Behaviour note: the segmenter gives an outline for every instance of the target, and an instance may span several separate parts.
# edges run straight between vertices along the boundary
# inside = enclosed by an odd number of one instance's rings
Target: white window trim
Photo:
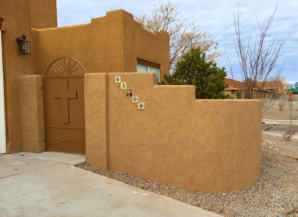
[[[151,71],[150,70],[150,68],[156,68],[154,67],[153,67],[145,65],[138,63],[137,64],[137,65],[141,65],[147,67],[147,71],[146,72],[152,72],[157,74],[157,72]],[[156,78],[157,82],[160,82],[160,68],[159,71],[159,76],[156,75]]]
[[[0,153],[5,153],[7,152],[6,147],[6,132],[5,115],[5,107],[4,88],[4,77],[3,64],[2,45],[2,32],[0,29]]]

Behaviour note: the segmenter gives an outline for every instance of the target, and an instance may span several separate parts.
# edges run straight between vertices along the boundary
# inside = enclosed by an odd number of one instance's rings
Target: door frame
[[[62,56],[53,60],[49,65],[43,77],[44,97],[44,112],[45,134],[45,151],[48,151],[48,132],[47,125],[48,127],[47,118],[47,101],[46,103],[47,97],[47,88],[46,81],[50,79],[57,79],[64,78],[68,79],[75,78],[82,78],[83,80],[83,86],[84,84],[84,77],[87,72],[85,68],[77,59],[73,57]],[[84,142],[84,155],[86,152],[86,145],[85,141]],[[84,140],[85,140],[85,126],[84,127]],[[61,64],[60,65],[56,65],[60,67],[55,67],[55,64]],[[83,115],[85,116],[85,111]],[[83,99],[84,101],[84,97],[83,95]]]
[[[0,153],[5,153],[7,152],[6,135],[6,130],[5,111],[5,96],[4,91],[5,87],[4,80],[3,59],[2,44],[2,32],[0,29],[0,136]]]

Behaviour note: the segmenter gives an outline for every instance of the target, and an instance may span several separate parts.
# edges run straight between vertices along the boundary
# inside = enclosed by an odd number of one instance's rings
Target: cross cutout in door
[[[69,124],[69,100],[73,99],[77,99],[78,98],[77,91],[70,91],[69,88],[69,81],[67,80],[66,90],[64,91],[59,92],[54,98],[58,100],[62,100],[62,113],[64,120],[64,124]]]

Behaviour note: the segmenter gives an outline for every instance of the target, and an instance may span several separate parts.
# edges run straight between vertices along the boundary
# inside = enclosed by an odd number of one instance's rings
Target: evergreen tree
[[[196,85],[196,98],[201,99],[222,99],[229,98],[229,96],[225,94],[224,89],[225,91],[226,85],[224,79],[226,75],[225,68],[218,68],[215,62],[206,60],[206,54],[199,49],[201,48],[192,48],[189,52],[184,55],[180,61],[178,61],[175,69],[173,75],[165,75],[164,80],[161,84],[178,85]]]

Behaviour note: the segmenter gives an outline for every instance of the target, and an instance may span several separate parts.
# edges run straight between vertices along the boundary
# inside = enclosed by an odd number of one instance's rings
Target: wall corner
[[[92,166],[98,167],[104,169],[108,169],[108,138],[107,115],[107,82],[106,73],[87,73],[84,78],[85,98],[85,134],[86,156],[86,162]]]
[[[119,15],[131,18],[132,19],[133,19],[133,15],[130,13],[122,9],[117,9],[119,10],[114,10],[106,12],[106,16],[110,16]]]
[[[44,112],[44,104],[43,81],[43,76],[39,75],[29,75],[27,76],[21,76],[19,79],[19,93],[20,115],[21,126],[22,144],[22,151],[29,152],[35,152],[37,153],[45,151],[45,135]]]

